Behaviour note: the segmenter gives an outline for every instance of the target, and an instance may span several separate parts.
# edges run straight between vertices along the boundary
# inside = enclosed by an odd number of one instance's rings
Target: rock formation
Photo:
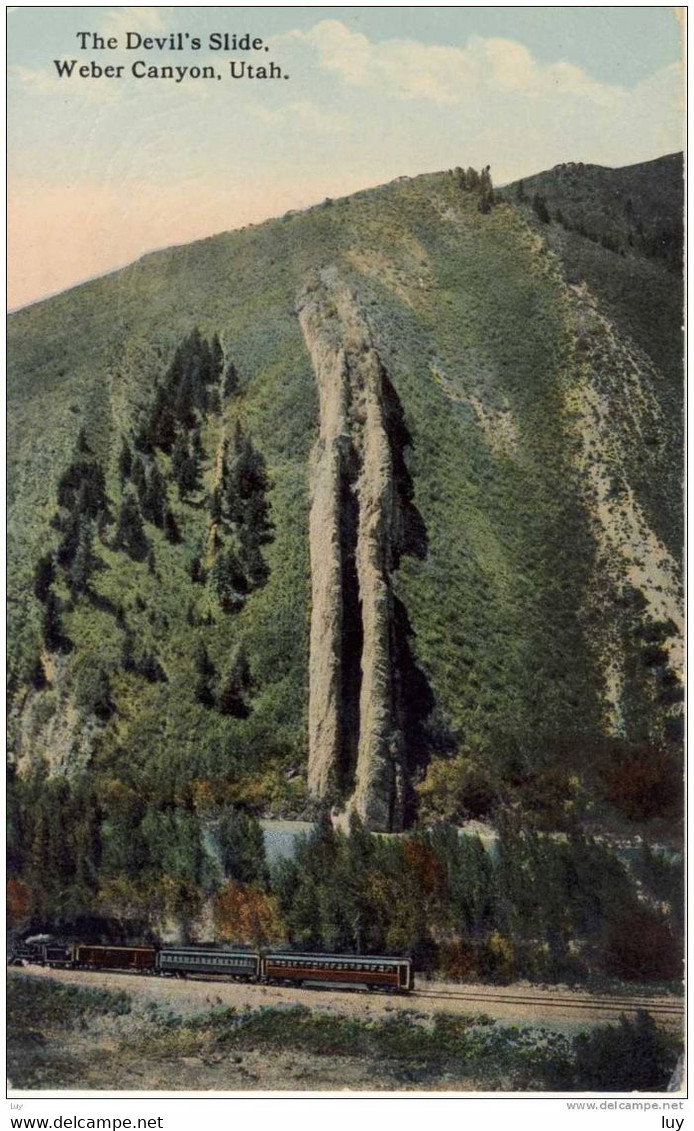
[[[430,691],[412,658],[407,638],[410,634],[406,613],[393,594],[391,577],[403,553],[426,553],[426,533],[412,502],[412,486],[402,452],[411,443],[398,400],[352,294],[333,269],[325,269],[305,289],[299,300],[299,318],[316,375],[320,398],[320,434],[313,459],[313,494],[310,527],[312,587],[309,723],[309,788],[314,797],[357,812],[367,827],[382,830],[402,829],[407,821],[413,759],[408,747],[417,728],[407,693],[416,685],[420,717],[432,707]]]

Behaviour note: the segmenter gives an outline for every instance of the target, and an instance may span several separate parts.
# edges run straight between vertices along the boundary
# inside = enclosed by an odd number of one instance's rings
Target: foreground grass
[[[147,1087],[132,1081],[132,1075],[170,1082],[157,1085],[172,1090],[182,1088],[180,1066],[197,1065],[197,1088],[295,1088],[296,1074],[285,1080],[281,1074],[300,1064],[310,1090],[342,1084],[377,1090],[420,1089],[531,1091],[664,1091],[680,1053],[675,1040],[660,1033],[647,1014],[572,1037],[540,1028],[501,1025],[484,1015],[462,1017],[438,1013],[433,1019],[411,1009],[385,1019],[371,1020],[315,1012],[303,1006],[241,1011],[225,1008],[187,1019],[151,1003],[141,1008],[126,994],[12,977],[8,986],[9,1075],[15,1088],[84,1088],[84,1049],[88,1047],[102,1074],[92,1087]],[[238,1081],[238,1065],[251,1061],[269,1069],[265,1077],[247,1073],[256,1084]],[[221,1071],[213,1084],[204,1071],[213,1068]]]

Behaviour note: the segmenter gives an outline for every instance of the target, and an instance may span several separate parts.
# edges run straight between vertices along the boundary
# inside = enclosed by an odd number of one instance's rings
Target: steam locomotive
[[[96,945],[79,943],[62,943],[40,936],[17,945],[10,959],[12,965],[37,964],[52,968],[120,971],[174,977],[202,976],[268,984],[302,985],[322,983],[340,987],[406,993],[414,989],[414,974],[411,959],[402,957],[334,955],[276,950],[261,952],[243,949],[223,949],[187,946],[173,947]]]

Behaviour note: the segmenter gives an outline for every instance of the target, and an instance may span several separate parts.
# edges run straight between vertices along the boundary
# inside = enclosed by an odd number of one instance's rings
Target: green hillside
[[[569,163],[508,186],[502,191],[542,233],[551,249],[561,258],[569,282],[585,281],[611,320],[653,359],[659,369],[659,397],[673,432],[673,443],[662,450],[656,476],[641,475],[640,489],[649,507],[649,520],[678,557],[683,539],[682,488],[682,404],[683,313],[684,179],[682,154],[676,153],[642,164],[616,169]],[[667,483],[669,506],[663,509],[658,491]]]
[[[307,790],[311,593],[309,530],[315,447],[321,426],[317,380],[297,312],[304,289],[318,286],[321,325],[339,344],[344,314],[330,310],[330,287],[339,287],[394,393],[389,440],[403,490],[422,521],[422,546],[398,552],[391,584],[411,667],[391,672],[394,682],[418,676],[417,750],[407,754],[409,822],[494,815],[518,804],[546,829],[605,805],[632,819],[671,817],[676,811],[681,685],[678,552],[680,363],[678,281],[671,264],[636,244],[612,249],[538,215],[511,190],[493,200],[457,170],[400,181],[257,226],[147,256],[131,267],[14,314],[9,325],[10,758],[20,791],[89,790],[103,875],[127,874],[127,831],[159,813],[174,821],[239,805],[268,816],[312,816],[321,805]],[[542,188],[550,212],[570,217],[576,179],[526,180],[525,197]],[[16,867],[26,876],[35,831],[18,820]],[[635,211],[648,204],[649,168],[628,181]],[[590,197],[617,241],[624,235],[597,187]],[[667,316],[641,324],[646,278],[649,308]],[[677,190],[657,196],[670,217]],[[676,174],[675,161],[657,172],[663,182]]]

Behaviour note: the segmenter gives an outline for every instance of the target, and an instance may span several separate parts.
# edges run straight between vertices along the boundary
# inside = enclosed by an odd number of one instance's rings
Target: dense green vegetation
[[[668,889],[674,910],[682,905],[682,866],[644,853],[638,872],[643,885],[640,894],[632,876],[614,852],[576,832],[562,839],[524,832],[507,825],[493,849],[485,850],[479,838],[468,837],[447,826],[406,839],[369,836],[353,821],[350,837],[335,833],[326,823],[298,847],[295,858],[282,864],[272,882],[290,939],[296,947],[348,953],[411,953],[418,970],[434,969],[452,978],[509,982],[519,977],[547,981],[584,981],[594,974],[630,981],[678,980],[681,976],[682,925],[674,932],[659,900]]]
[[[16,929],[50,927],[72,936],[156,940],[165,925],[174,921],[185,938],[203,938],[205,904],[212,907],[219,936],[257,945],[285,940],[296,947],[333,953],[411,953],[418,971],[434,971],[448,978],[506,983],[520,977],[553,982],[616,979],[623,982],[677,982],[681,975],[683,883],[681,863],[644,849],[628,871],[614,851],[574,830],[563,838],[528,832],[507,821],[492,849],[449,826],[403,838],[367,834],[353,817],[349,836],[334,831],[328,820],[318,824],[313,835],[298,842],[294,858],[268,870],[260,826],[243,811],[215,808],[189,795],[187,804],[161,804],[113,790],[104,799],[87,779],[71,786],[62,779],[27,778],[11,783],[9,818],[10,918]]]
[[[272,222],[148,256],[134,266],[13,315],[9,333],[9,613],[12,878],[17,904],[38,918],[100,916],[124,933],[168,915],[191,931],[203,905],[231,881],[271,897],[252,817],[315,815],[305,789],[308,678],[310,454],[318,434],[318,394],[294,306],[309,271],[333,263],[363,313],[413,439],[406,466],[428,537],[428,555],[403,559],[395,586],[411,623],[411,647],[436,703],[421,733],[419,800],[421,824],[521,813],[528,838],[513,841],[526,865],[572,876],[594,852],[636,915],[628,883],[595,846],[572,838],[581,819],[679,820],[679,683],[663,649],[673,627],[650,616],[643,594],[613,577],[601,558],[577,463],[575,423],[565,395],[584,364],[571,283],[586,279],[621,332],[632,334],[655,368],[653,435],[630,447],[628,477],[636,500],[674,554],[678,552],[679,283],[669,264],[637,242],[615,251],[555,219],[558,203],[544,184],[526,185],[525,194],[544,194],[549,217],[494,195],[488,171],[458,170],[388,185]],[[564,879],[547,888],[570,903],[567,924],[550,938],[549,908],[521,911],[524,883],[502,900],[493,863],[463,882],[484,889],[485,919],[464,930],[465,902],[447,888],[428,939],[408,917],[421,893],[406,854],[415,848],[354,840],[385,889],[395,883],[404,920],[374,915],[371,946],[412,947],[442,967],[447,933],[456,946],[472,932],[474,969],[482,974],[493,937],[519,939],[508,969],[543,977],[572,966],[565,935],[574,930],[604,958],[609,915],[581,927],[582,899]],[[275,891],[292,935],[328,946],[358,945],[343,898],[309,895],[286,873]],[[610,593],[623,675],[621,734],[610,733],[594,594]],[[250,858],[209,849],[209,830],[226,822],[246,827]],[[570,848],[533,838],[533,829],[568,831]],[[532,937],[543,957],[537,969],[522,947]],[[601,343],[601,365],[615,365],[608,343]],[[444,853],[439,864],[446,874],[461,866]],[[621,404],[615,404],[611,427],[622,428]],[[334,867],[349,850],[336,841]]]

